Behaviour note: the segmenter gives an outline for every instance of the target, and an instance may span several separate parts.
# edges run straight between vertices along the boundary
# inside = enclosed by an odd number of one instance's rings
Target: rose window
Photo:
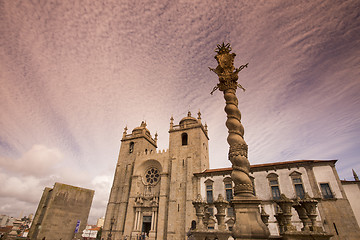
[[[155,184],[159,181],[160,177],[160,173],[159,173],[158,169],[154,168],[151,168],[147,170],[145,174],[146,182],[148,184]]]

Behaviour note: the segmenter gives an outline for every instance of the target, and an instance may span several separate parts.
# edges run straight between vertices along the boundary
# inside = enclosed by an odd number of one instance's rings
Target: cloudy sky
[[[360,1],[352,1],[252,1],[161,0],[153,1],[84,1],[62,0],[56,1],[0,0],[0,213],[17,217],[35,212],[44,187],[52,187],[55,181],[96,190],[89,221],[94,224],[97,218],[104,216],[124,126],[131,130],[145,119],[152,134],[159,133],[158,147],[165,150],[168,146],[169,118],[173,116],[177,124],[189,109],[195,116],[200,109],[203,121],[209,125],[210,168],[228,167],[227,150],[224,101],[221,91],[209,94],[219,79],[207,67],[217,67],[214,50],[219,43],[229,42],[237,56],[235,60],[236,67],[249,62],[249,67],[239,73],[239,82],[246,88],[246,92],[238,91],[239,105],[245,130],[245,139],[249,146],[249,159],[252,164],[304,159],[338,159],[337,167],[340,178],[352,179],[351,168],[360,173]]]

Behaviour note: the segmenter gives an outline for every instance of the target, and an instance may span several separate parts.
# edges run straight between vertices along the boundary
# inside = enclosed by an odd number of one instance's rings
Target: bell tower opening
[[[181,137],[182,141],[182,146],[188,145],[188,137],[187,133],[182,133]]]

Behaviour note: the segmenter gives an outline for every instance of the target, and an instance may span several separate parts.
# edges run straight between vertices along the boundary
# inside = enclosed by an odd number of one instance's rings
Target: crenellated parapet
[[[161,157],[165,154],[168,154],[169,149],[164,149],[160,150],[161,149],[153,151],[152,150],[148,151],[140,151],[135,154],[138,156],[148,156],[155,159],[159,157]]]

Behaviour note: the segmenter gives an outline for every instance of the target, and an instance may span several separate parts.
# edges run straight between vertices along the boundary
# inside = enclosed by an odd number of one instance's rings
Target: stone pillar
[[[142,218],[141,220],[142,216],[141,211],[139,211],[138,214],[137,229],[139,231],[141,231],[141,225],[140,225],[142,221],[141,222]]]
[[[150,231],[153,231],[154,229],[154,225],[155,215],[153,210],[152,212],[151,225]]]
[[[281,210],[280,208],[274,216],[276,219],[278,223],[279,227],[279,233],[282,234],[284,233],[285,229],[285,219]]]
[[[263,206],[261,206],[261,218],[265,225],[268,226],[269,216],[270,215],[266,213]]]
[[[292,225],[291,220],[292,215],[291,211],[293,203],[293,201],[288,198],[283,194],[281,194],[280,200],[277,200],[276,202],[279,206],[281,208],[283,217],[284,217],[285,223],[285,232],[290,231],[296,231],[296,228]]]
[[[218,230],[222,230],[220,231],[226,230],[225,221],[224,222],[225,218],[226,214],[225,215],[225,210],[228,205],[228,203],[223,197],[220,193],[218,196],[218,198],[214,203],[215,206],[217,210],[217,214],[215,215],[217,219],[218,226]]]
[[[322,232],[323,230],[322,228],[316,225],[316,220],[317,214],[316,209],[318,201],[314,199],[310,198],[310,197],[306,192],[305,197],[301,202],[301,205],[305,208],[307,215],[311,222],[311,225],[310,230],[316,232]]]
[[[137,231],[138,229],[138,221],[140,213],[140,209],[138,208],[136,208],[136,212],[134,222],[134,229],[132,230]]]
[[[302,206],[300,202],[298,199],[294,202],[293,206],[296,211],[297,212],[299,217],[303,224],[303,228],[300,230],[305,231],[310,231],[309,224],[309,219],[307,215],[306,210],[303,205]]]
[[[217,45],[217,54],[215,57],[219,65],[214,69],[210,68],[210,70],[216,73],[219,78],[219,82],[212,92],[218,89],[223,92],[226,103],[225,110],[227,117],[226,125],[229,133],[227,141],[230,146],[228,157],[232,164],[233,171],[231,177],[235,185],[234,198],[231,202],[233,206],[235,214],[235,225],[234,223],[232,234],[235,239],[268,239],[270,233],[268,229],[261,219],[259,208],[260,201],[253,194],[253,187],[252,182],[249,176],[250,166],[247,156],[248,146],[243,138],[244,132],[244,128],[241,122],[241,114],[238,108],[238,100],[236,96],[236,89],[239,87],[245,90],[242,86],[237,83],[239,72],[249,64],[243,65],[238,68],[234,68],[234,59],[237,54],[231,52],[230,44]]]
[[[205,207],[206,203],[204,202],[199,194],[196,200],[193,201],[193,204],[196,210],[197,222],[197,224],[196,229],[199,230],[205,229],[204,223],[203,220],[205,213]]]
[[[166,224],[168,220],[168,207],[167,207],[169,203],[167,197],[169,193],[169,177],[167,173],[161,173],[160,189],[160,193],[158,201],[159,201],[158,207],[157,218],[156,230],[157,234],[157,238],[162,239],[166,239],[166,235],[165,232],[166,228]]]

